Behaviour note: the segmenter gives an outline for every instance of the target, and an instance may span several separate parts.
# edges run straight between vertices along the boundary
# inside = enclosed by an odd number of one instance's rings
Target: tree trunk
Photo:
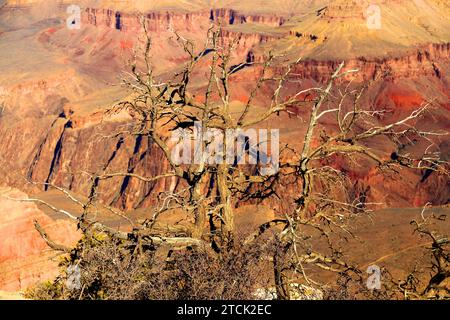
[[[273,266],[275,285],[277,297],[278,300],[288,300],[290,299],[289,292],[285,283],[283,275],[283,266],[281,261],[280,260],[280,254],[277,250],[273,256]]]
[[[231,194],[228,185],[227,181],[228,167],[226,164],[219,165],[217,177],[218,179],[218,190],[220,195],[221,217],[221,221],[222,241],[226,244],[232,244],[234,236],[235,231],[234,214],[231,202]]]
[[[194,206],[193,213],[195,220],[195,226],[194,231],[192,235],[195,238],[201,239],[204,233],[205,228],[207,220],[207,207],[205,199],[202,199],[202,187],[201,189],[202,184],[198,182],[194,187],[191,195],[192,201],[192,205]]]

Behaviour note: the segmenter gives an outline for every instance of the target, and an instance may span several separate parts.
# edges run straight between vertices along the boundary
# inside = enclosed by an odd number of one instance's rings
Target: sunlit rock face
[[[59,260],[55,253],[51,251],[34,227],[33,220],[38,221],[53,241],[70,246],[80,238],[75,225],[66,221],[54,220],[45,214],[33,203],[20,202],[11,199],[28,199],[27,195],[17,190],[2,188],[0,192],[0,231],[0,290],[7,291],[20,291],[39,281],[50,280],[57,274]]]
[[[250,56],[259,63],[270,49],[288,53],[288,59],[304,57],[293,69],[298,84],[289,84],[289,91],[326,82],[339,63],[345,58],[348,69],[359,69],[352,81],[360,84],[377,79],[368,91],[365,103],[376,109],[386,109],[391,113],[382,121],[389,121],[409,112],[432,98],[441,109],[420,125],[440,129],[449,121],[449,83],[446,78],[449,71],[450,38],[447,15],[449,7],[445,2],[432,0],[413,3],[403,0],[377,1],[381,10],[382,30],[368,30],[366,23],[368,2],[362,1],[305,1],[286,12],[263,1],[254,6],[221,1],[212,6],[206,1],[197,1],[188,6],[182,1],[164,1],[152,5],[145,1],[81,1],[81,30],[68,30],[65,24],[67,4],[63,1],[39,2],[39,8],[31,2],[8,1],[8,6],[1,11],[2,20],[18,25],[3,25],[1,58],[0,101],[6,106],[0,118],[0,136],[2,140],[0,161],[6,173],[1,182],[35,192],[23,182],[23,176],[42,182],[52,182],[84,195],[89,180],[69,174],[78,170],[132,171],[144,175],[155,175],[167,169],[167,164],[158,150],[146,139],[101,139],[97,138],[115,131],[128,120],[126,114],[114,118],[104,117],[104,109],[128,93],[108,84],[117,82],[117,75],[124,69],[140,34],[140,20],[135,11],[141,10],[153,39],[153,53],[158,74],[169,74],[187,59],[180,48],[174,41],[170,29],[177,30],[198,45],[202,44],[210,24],[220,21],[224,28],[221,34],[222,44],[230,43],[236,37],[240,38],[234,59],[237,64]],[[438,204],[448,200],[447,183],[434,174],[423,180],[423,173],[409,174],[405,186],[400,190],[393,179],[382,188],[373,172],[345,164],[360,183],[356,190],[370,188],[371,197],[376,198],[391,188],[386,202],[397,206],[421,205],[429,201]],[[128,209],[152,205],[151,196],[173,184],[170,178],[151,185],[129,179],[114,178],[104,183],[101,198],[107,203]],[[241,70],[231,77],[235,101],[245,101],[260,70],[259,65]],[[289,133],[281,132],[284,139],[298,141],[302,134],[301,120],[282,118],[271,123],[289,127]],[[200,80],[207,76],[208,67],[205,63],[195,77]],[[44,10],[50,10],[55,19],[42,19]],[[393,143],[385,142],[386,152],[392,152]],[[281,71],[283,64],[273,65],[273,71]],[[429,194],[430,186],[435,184],[438,192]],[[410,16],[401,15],[403,7],[408,8]],[[299,110],[297,114],[305,119],[308,115]],[[27,25],[24,21],[28,16],[32,22]],[[445,142],[441,139],[435,143],[440,146]]]
[[[87,177],[72,172],[130,172],[152,177],[167,171],[169,167],[158,148],[147,138],[135,137],[103,139],[122,128],[130,118],[126,112],[113,117],[104,115],[106,108],[130,94],[116,84],[142,34],[140,18],[135,14],[140,9],[153,39],[152,52],[156,74],[162,77],[177,71],[186,60],[186,56],[174,40],[172,30],[178,31],[201,48],[211,23],[222,23],[221,44],[230,43],[236,37],[240,38],[232,63],[244,63],[248,57],[260,63],[269,50],[285,54],[286,61],[273,65],[270,73],[279,72],[289,62],[302,58],[293,68],[294,78],[285,91],[292,94],[304,88],[324,84],[339,64],[345,60],[347,69],[359,69],[358,73],[346,79],[360,85],[373,81],[362,103],[373,109],[389,111],[380,120],[381,124],[403,116],[427,101],[433,100],[436,108],[417,124],[422,128],[440,130],[449,126],[450,112],[450,6],[448,1],[430,0],[419,1],[399,0],[373,1],[381,10],[381,30],[370,30],[367,26],[367,8],[372,1],[264,1],[214,1],[214,7],[211,1],[81,1],[81,29],[68,30],[66,8],[72,1],[17,0],[0,3],[0,185],[17,188],[31,195],[45,190],[45,186],[30,186],[25,179],[56,184],[86,196],[89,185]],[[57,240],[75,240],[77,235],[70,224],[49,218],[35,204],[0,200],[0,262],[0,290],[16,290],[54,274],[56,262],[48,259],[53,256],[35,230],[31,221],[36,217]],[[369,163],[351,163],[335,157],[330,165],[349,172],[350,182],[346,187],[350,194],[364,194],[370,202],[380,202],[389,207],[421,206],[429,202],[436,205],[448,203],[450,196],[450,186],[447,178],[422,171],[413,173],[404,171],[389,177],[383,176]],[[100,198],[104,203],[125,209],[148,208],[154,203],[155,195],[177,183],[170,178],[151,183],[118,177],[104,182],[100,186]],[[280,129],[282,140],[300,146],[309,114],[303,110],[292,110],[295,117],[281,116],[272,120],[270,126]],[[234,102],[245,102],[262,67],[257,64],[236,72],[230,79]],[[449,156],[448,137],[437,137],[433,142],[447,160]],[[193,83],[201,83],[208,75],[209,65],[205,62],[193,78]],[[397,150],[393,141],[384,140],[375,145],[389,155]],[[256,99],[258,109],[266,106],[270,88],[262,87],[263,94]],[[255,225],[263,221],[254,221],[242,214],[243,223]],[[24,193],[10,189],[5,193],[26,197]],[[420,145],[407,151],[413,153],[428,147]],[[297,190],[287,187],[281,193],[288,195]],[[276,203],[268,203],[271,216]]]

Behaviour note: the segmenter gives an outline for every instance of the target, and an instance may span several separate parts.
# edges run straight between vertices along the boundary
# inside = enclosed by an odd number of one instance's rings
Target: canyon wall
[[[48,189],[44,185],[34,186],[27,184],[25,178],[33,181],[52,183],[66,188],[80,194],[86,195],[90,184],[89,173],[115,172],[134,173],[150,177],[166,172],[170,169],[161,152],[151,140],[145,137],[131,136],[126,138],[114,137],[114,133],[122,131],[127,119],[112,119],[103,115],[102,111],[95,114],[81,115],[67,113],[50,115],[43,117],[27,117],[7,126],[3,125],[9,118],[0,118],[0,138],[3,142],[0,148],[0,166],[5,173],[2,177],[2,183],[31,192],[36,192]],[[354,187],[356,193],[370,187],[369,198],[374,201],[382,197],[388,206],[420,206],[428,202],[439,204],[448,202],[450,188],[445,178],[435,174],[423,181],[424,171],[410,172],[402,171],[402,183],[397,176],[385,179],[382,175],[368,171],[368,165],[358,169],[351,164],[346,164],[344,168],[355,173]],[[131,209],[151,206],[159,192],[171,189],[177,185],[177,180],[172,178],[162,179],[157,182],[147,183],[131,178],[116,177],[100,184],[99,195],[104,203],[126,209]],[[367,96],[376,100],[382,95],[387,99],[381,107],[393,100],[397,109],[402,102],[395,101],[388,91],[370,91]],[[423,124],[424,128],[436,121],[448,121],[448,113],[427,117]],[[386,141],[385,145],[388,153],[395,151],[392,142]],[[281,118],[274,121],[289,121],[294,127],[298,121]],[[283,191],[288,194],[296,191],[288,189]],[[419,98],[415,105],[420,105],[423,100]],[[401,99],[408,99],[408,91]],[[394,90],[398,96],[400,90]],[[411,109],[411,101],[407,106]],[[238,75],[245,78],[244,74]]]
[[[105,117],[102,110],[80,112],[78,108],[71,109],[78,96],[84,96],[97,90],[97,82],[103,80],[86,77],[80,78],[76,69],[67,69],[63,72],[51,75],[42,75],[43,79],[31,79],[0,88],[8,107],[0,117],[0,138],[3,142],[0,148],[0,163],[5,173],[1,183],[33,191],[37,190],[35,186],[29,186],[23,178],[36,181],[54,183],[80,193],[85,193],[90,179],[84,172],[131,172],[151,176],[167,171],[167,163],[152,142],[143,137],[122,139],[118,138],[108,139],[101,137],[110,135],[126,123],[126,119],[114,120]],[[424,45],[398,57],[387,57],[376,59],[357,58],[346,60],[346,69],[360,69],[353,80],[360,83],[376,79],[379,83],[377,91],[370,91],[370,95],[380,108],[390,105],[394,107],[406,106],[410,108],[417,107],[434,93],[438,103],[448,110],[449,83],[446,77],[449,71],[450,43]],[[70,33],[63,29],[50,29],[39,32],[39,41],[50,49],[70,51],[67,59],[73,59],[83,71],[96,68],[96,55],[101,55],[105,66],[110,65],[117,54],[115,46],[130,40],[130,49],[140,27],[139,18],[133,14],[110,9],[86,8],[82,15],[82,22],[92,28],[85,31]],[[168,26],[194,34],[200,30],[207,28],[212,21],[221,21],[228,25],[255,23],[278,27],[286,22],[284,18],[274,15],[245,15],[231,9],[218,9],[193,13],[167,12],[149,12],[145,14],[148,29],[157,36],[159,58],[172,48],[163,44]],[[106,203],[129,209],[151,205],[151,195],[168,188],[177,182],[169,179],[153,183],[144,183],[128,178],[114,178],[102,185],[101,197]],[[284,37],[282,33],[278,35],[255,32],[238,32],[225,28],[222,32],[222,39],[225,44],[238,35],[240,39],[237,51],[241,60],[261,62],[262,58],[260,46],[269,45]],[[305,58],[292,69],[295,80],[306,80],[306,84],[325,83],[341,61],[320,61]],[[258,73],[258,67],[242,69],[230,78],[244,99],[249,90],[240,83],[250,82]],[[416,188],[422,177],[416,173],[411,179],[409,190],[399,205],[422,202],[433,199],[433,195],[424,196],[423,201],[415,201]],[[289,37],[306,37],[314,41],[311,34],[294,32]],[[170,57],[172,65],[180,64],[183,60],[178,57]],[[281,72],[285,66],[275,66],[271,72]],[[342,9],[338,7],[329,12],[335,13]],[[168,61],[160,58],[160,66]],[[367,185],[372,182],[367,174]],[[445,197],[435,201],[440,202],[445,201]],[[439,118],[445,122],[449,117]],[[98,34],[91,35],[92,30]]]
[[[189,31],[200,25],[206,25],[211,22],[220,22],[223,26],[248,23],[253,23],[262,24],[270,26],[280,26],[284,24],[285,18],[274,15],[249,15],[243,14],[231,9],[212,9],[207,11],[183,13],[159,11],[146,13],[142,15],[135,13],[121,12],[113,9],[97,8],[86,8],[82,13],[82,22],[100,27],[104,26],[127,32],[135,32],[141,30],[141,18],[144,17],[149,31],[154,32],[165,30],[170,27],[176,30],[181,29],[184,31]]]
[[[388,57],[380,59],[367,59],[363,57],[346,60],[345,68],[358,70],[358,72],[348,77],[355,78],[359,82],[363,82],[373,80],[380,76],[385,79],[388,78],[392,79],[407,78],[416,79],[422,77],[436,77],[440,79],[446,75],[446,71],[450,65],[450,43],[444,43],[440,44],[430,44],[417,49],[410,50],[407,54],[397,57]],[[312,59],[307,59],[297,64],[294,72],[299,79],[313,79],[321,83],[326,82],[336,69],[341,62],[339,61],[319,61]]]
[[[105,100],[94,95],[106,96],[112,104],[117,98],[106,88],[123,68],[124,57],[131,52],[141,28],[139,18],[134,14],[113,9],[88,7],[82,11],[82,22],[87,28],[80,31],[69,31],[58,25],[35,24],[31,28],[42,28],[21,40],[40,52],[26,48],[23,63],[57,52],[47,66],[62,65],[57,69],[32,71],[42,63],[36,60],[32,68],[28,69],[20,64],[9,74],[2,70],[0,86],[0,103],[6,107],[0,109],[0,185],[8,186],[0,191],[0,234],[7,236],[0,239],[0,290],[19,290],[38,280],[45,280],[55,274],[57,261],[48,259],[54,257],[32,226],[33,219],[38,219],[56,240],[69,244],[78,238],[73,225],[50,218],[34,204],[17,202],[1,196],[26,198],[27,194],[9,187],[15,187],[31,195],[50,189],[44,183],[51,183],[72,190],[75,194],[86,195],[91,182],[90,174],[122,172],[151,177],[169,171],[169,165],[156,145],[148,137],[132,136],[122,138],[113,134],[125,129],[130,117],[124,113],[113,117],[105,115]],[[248,64],[229,78],[238,95],[234,99],[245,102],[262,67],[247,62],[261,62],[264,50],[277,46],[286,40],[306,40],[314,44],[328,41],[325,35],[289,30],[284,17],[267,14],[243,14],[230,8],[186,13],[182,12],[152,11],[145,14],[148,29],[155,37],[157,67],[163,66],[161,73],[168,74],[180,67],[185,60],[168,40],[170,27],[193,36],[198,41],[203,40],[210,23],[221,21],[225,26],[220,37],[225,45],[237,36],[240,40],[236,51],[237,61]],[[418,46],[398,55],[375,58],[356,57],[346,60],[346,68],[360,71],[351,77],[359,85],[375,80],[364,101],[371,108],[387,109],[391,112],[385,120],[392,120],[397,112],[409,112],[426,101],[433,100],[436,108],[417,124],[425,128],[440,129],[448,125],[450,105],[450,44],[446,42]],[[384,202],[384,206],[395,207],[422,206],[428,202],[436,205],[448,203],[450,196],[449,178],[436,174],[429,174],[426,170],[413,172],[404,170],[386,177],[366,163],[345,163],[333,158],[333,165],[348,172],[350,181],[346,188],[354,196],[364,196],[370,202]],[[150,208],[159,192],[179,187],[177,179],[169,178],[147,183],[132,178],[116,177],[101,183],[98,192],[102,203],[126,209]],[[321,60],[306,58],[293,67],[289,92],[297,92],[301,86],[309,87],[326,83],[341,61],[337,59]],[[271,126],[286,125],[285,141],[297,141],[302,135],[303,120],[308,117],[307,111],[295,110],[301,119],[282,116],[271,121]],[[323,12],[319,19],[334,20],[362,19],[361,13],[345,13],[345,7],[334,6]],[[388,155],[395,150],[395,144],[387,139],[379,143]],[[206,63],[194,80],[205,80],[209,69]],[[273,27],[276,32],[259,32],[252,24]],[[263,106],[271,92],[263,87],[263,96],[257,99]],[[270,70],[271,74],[283,72],[287,64],[276,65]],[[290,186],[280,190],[280,194],[290,194],[299,191]],[[22,34],[15,30],[0,40],[5,41]],[[10,1],[17,7],[28,5],[35,1]],[[3,52],[0,56],[6,60],[15,55],[15,51]],[[444,143],[439,143],[442,153],[448,156],[449,150]],[[267,203],[267,207],[274,208],[282,201]],[[27,180],[37,181],[39,185],[31,185]]]
[[[18,291],[23,290],[35,283],[52,279],[58,274],[59,257],[50,249],[33,226],[35,219],[47,233],[52,240],[70,247],[81,237],[76,230],[76,225],[62,220],[54,220],[45,214],[33,203],[18,202],[11,199],[28,199],[27,195],[20,191],[9,188],[0,188],[0,207],[2,211],[0,218],[0,290],[7,291]]]
[[[74,103],[79,95],[83,96],[96,91],[96,79],[80,78],[75,70],[71,70],[61,74],[11,85],[2,89],[7,95],[8,108],[0,118],[0,138],[3,142],[0,148],[0,163],[5,173],[1,183],[32,192],[46,188],[27,185],[25,178],[44,183],[53,183],[85,195],[90,182],[87,173],[110,172],[129,172],[150,176],[165,172],[169,166],[152,142],[142,137],[122,139],[118,138],[104,139],[120,129],[128,120],[105,118],[102,110],[80,112]],[[368,94],[381,108],[392,105],[393,109],[405,105],[409,108],[418,107],[427,97],[427,92],[419,92],[418,88],[403,87],[405,83],[416,82],[420,85],[431,85],[429,91],[436,95],[439,103],[448,108],[448,79],[450,44],[431,44],[414,50],[404,56],[375,59],[358,58],[347,61],[346,68],[360,70],[353,79],[360,83],[380,77],[378,86]],[[64,30],[38,33],[40,41],[57,49],[71,50],[75,52],[84,52],[83,68],[89,59],[95,62],[95,53],[104,54],[104,64],[111,62],[110,53],[115,41],[131,40],[137,36],[131,32],[123,32],[139,26],[137,17],[130,15],[121,15],[120,32],[116,29],[115,11],[104,9],[85,9],[83,20],[91,26],[99,29],[98,39],[104,39],[104,43],[82,33],[67,34]],[[155,194],[177,184],[173,179],[162,180],[155,183],[144,183],[134,179],[117,177],[101,184],[101,198],[105,203],[128,209],[151,206]],[[150,30],[157,33],[166,28],[172,22],[185,30],[192,30],[209,21],[211,12],[203,12],[195,14],[178,14],[147,13],[147,19]],[[307,80],[305,84],[326,83],[340,61],[316,61],[312,59],[299,62],[292,70],[295,80]],[[248,59],[250,54],[256,54],[260,45],[275,43],[279,37],[257,33],[237,33],[225,29],[222,33],[223,42],[230,42],[236,35],[240,37],[237,54]],[[431,201],[437,204],[446,201],[445,183],[438,186],[445,196],[437,197],[427,192],[420,201],[416,200],[422,173],[410,175],[408,185],[392,203],[397,206],[418,205]],[[245,100],[248,91],[241,83],[250,83],[258,74],[258,67],[242,69],[229,79],[243,96],[238,98]],[[230,11],[218,11],[213,14],[226,19],[230,17]],[[369,186],[373,178],[367,172],[360,177]],[[103,50],[86,50],[86,44],[95,46],[99,44]],[[282,72],[284,66],[275,66],[271,72]],[[69,41],[74,35],[86,39],[82,41]],[[393,182],[391,195],[400,191]],[[261,62],[262,56],[258,55],[249,59]],[[113,36],[124,35],[120,40],[113,39],[110,32],[114,32]],[[162,46],[158,54],[168,51],[168,47]],[[372,190],[374,197],[379,194],[375,186]],[[69,39],[65,45],[61,44],[62,39]],[[292,120],[293,127],[299,124]],[[291,92],[298,87],[290,87]],[[70,75],[71,81],[66,80]]]

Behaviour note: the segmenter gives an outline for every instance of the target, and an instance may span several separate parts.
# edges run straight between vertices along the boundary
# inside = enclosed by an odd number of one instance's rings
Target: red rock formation
[[[234,10],[230,9],[223,9],[214,9],[210,10],[210,19],[213,21],[220,21],[230,25],[234,24],[253,23],[258,23],[267,25],[272,26],[282,26],[285,22],[285,18],[281,16],[265,14],[244,14]]]
[[[370,59],[362,57],[358,58],[350,59],[346,61],[346,69],[358,69],[357,73],[349,77],[356,78],[357,81],[361,82],[375,79],[379,75],[393,79],[404,78],[417,78],[425,76],[433,76],[439,78],[445,76],[445,71],[440,70],[439,65],[443,64],[442,68],[449,68],[448,62],[450,58],[450,42],[443,44],[430,44],[417,49],[411,50],[407,54],[397,57],[388,57],[380,59]],[[295,73],[299,79],[313,79],[319,82],[325,82],[330,76],[340,63],[339,61],[318,61],[308,58],[299,63],[295,68]]]
[[[29,80],[6,87],[8,111],[1,121],[0,136],[2,140],[0,163],[9,170],[2,182],[24,188],[23,175],[38,181],[50,181],[84,194],[88,184],[87,178],[73,172],[105,170],[109,172],[130,170],[146,175],[162,173],[167,167],[159,151],[145,139],[111,139],[103,140],[98,137],[115,132],[127,119],[103,119],[102,104],[96,105],[96,100],[84,102],[81,108],[76,102],[98,91],[101,95],[104,88],[97,84],[105,79],[112,79],[119,70],[120,55],[136,42],[136,33],[131,32],[140,27],[138,18],[133,14],[105,8],[88,8],[83,13],[83,23],[88,26],[78,32],[69,32],[63,28],[47,28],[40,33],[40,43],[45,45],[48,50],[63,51],[71,68],[55,75]],[[384,56],[377,58],[358,57],[347,60],[347,68],[360,70],[354,80],[360,82],[371,80],[381,74],[380,80],[369,93],[368,102],[376,108],[407,111],[430,97],[437,98],[437,103],[448,109],[449,87],[448,83],[450,43],[424,45],[393,56]],[[241,15],[232,9],[183,13],[179,12],[155,11],[146,13],[147,23],[154,36],[155,56],[158,60],[156,68],[164,66],[164,73],[176,68],[184,61],[168,38],[167,27],[171,25],[193,36],[200,42],[211,19],[234,20],[232,24],[259,23],[278,25],[283,21],[278,15]],[[150,205],[149,195],[166,188],[172,181],[161,181],[155,185],[138,182],[133,179],[116,178],[103,185],[102,198],[106,202],[126,208]],[[238,63],[243,62],[250,52],[256,55],[255,61],[261,61],[260,46],[271,44],[278,45],[278,36],[272,34],[245,32],[225,28],[222,34],[224,43],[238,35],[241,39],[238,48]],[[294,67],[295,78],[303,81],[301,85],[312,85],[326,82],[341,60],[317,60],[307,58]],[[256,66],[242,70],[231,77],[231,82],[237,93],[235,99],[245,101],[259,70]],[[416,175],[407,189],[407,200],[412,203],[418,179]],[[335,6],[324,13],[330,19],[334,17],[341,8]],[[352,13],[339,19],[362,19]],[[205,67],[198,75],[199,80],[208,71]],[[368,172],[356,174],[360,179],[368,176]],[[443,123],[449,119],[445,115],[438,115]],[[305,32],[303,36],[309,38],[314,34]],[[292,120],[291,125],[295,128],[300,125]],[[297,86],[291,86],[288,91],[298,90]],[[88,73],[89,77],[80,78],[80,74]],[[17,163],[11,163],[10,159],[18,159]]]
[[[26,199],[27,195],[16,190],[8,189],[0,189],[0,209],[2,213],[0,217],[0,290],[7,291],[17,291],[22,290],[39,281],[50,280],[57,274],[58,268],[58,260],[55,256],[55,252],[50,250],[47,245],[33,226],[33,220],[37,220],[53,240],[62,244],[68,245],[72,245],[78,240],[80,235],[76,231],[76,225],[63,220],[54,220],[46,215],[33,203],[21,203],[7,198],[20,199]]]
[[[86,194],[89,184],[88,177],[81,172],[131,172],[147,176],[155,176],[168,170],[168,164],[156,146],[145,137],[101,138],[119,130],[128,120],[127,116],[105,117],[103,107],[122,97],[124,92],[110,92],[103,83],[114,80],[135,43],[140,27],[139,18],[132,13],[106,8],[86,8],[82,15],[83,28],[79,31],[69,31],[60,25],[45,24],[36,34],[17,41],[31,52],[24,52],[24,63],[36,55],[39,59],[32,65],[23,65],[25,77],[19,78],[15,72],[7,78],[3,69],[0,78],[0,102],[7,106],[0,115],[0,185],[14,186],[32,193],[46,188],[29,187],[24,177],[41,182],[51,182],[80,194]],[[339,52],[339,46],[325,58],[317,58],[303,47],[305,41],[319,47],[317,54],[329,49],[320,45],[329,43],[330,35],[308,30],[292,30],[283,17],[275,14],[245,14],[229,8],[210,11],[188,12],[160,10],[145,12],[146,21],[154,39],[154,53],[158,73],[165,74],[177,69],[185,60],[181,51],[170,38],[169,27],[187,34],[198,43],[202,43],[211,20],[221,20],[226,26],[222,33],[222,43],[228,43],[237,36],[240,40],[235,59],[238,63],[245,62],[250,52],[256,63],[262,60],[262,49],[282,47],[286,43],[297,51],[287,53],[293,58],[304,55],[305,59],[293,68],[294,80],[301,80],[301,84],[288,85],[287,94],[297,92],[300,86],[310,87],[327,81],[341,60],[335,57]],[[403,112],[409,112],[427,99],[435,99],[439,109],[419,124],[425,127],[441,128],[449,124],[450,92],[449,72],[450,43],[443,43],[414,45],[395,54],[384,54],[374,57],[353,56],[346,59],[346,68],[360,70],[352,79],[357,83],[377,79],[367,93],[364,103],[373,108],[391,112],[379,122],[390,121]],[[22,204],[0,197],[0,279],[0,290],[18,290],[38,280],[43,280],[55,275],[56,262],[47,259],[53,256],[32,226],[32,218],[37,218],[55,240],[68,244],[78,238],[74,228],[66,222],[52,220],[32,204]],[[448,202],[450,189],[448,178],[439,175],[401,170],[398,175],[384,176],[369,163],[354,165],[336,157],[329,165],[346,170],[350,180],[345,190],[353,196],[364,193],[368,201],[395,207],[421,206],[428,202],[439,204]],[[134,179],[117,177],[101,183],[99,193],[103,202],[127,209],[152,206],[155,195],[173,185],[173,179],[161,180],[155,183],[144,183]],[[339,25],[365,19],[361,8],[348,10],[344,0],[312,16],[327,25]],[[230,78],[234,94],[233,99],[245,102],[260,71],[260,66],[245,67]],[[282,117],[272,120],[271,125],[287,129],[284,140],[298,143],[304,129],[301,120]],[[375,147],[380,148],[388,155],[396,149],[390,140],[383,140]],[[48,71],[31,72],[51,54]],[[241,209],[237,219],[242,219],[242,223],[255,225],[264,221],[249,221]],[[206,62],[195,78],[200,80],[209,73]],[[295,187],[287,187],[279,194],[293,194]],[[298,117],[307,117],[307,112],[292,110]],[[275,32],[256,31],[268,26],[274,27]],[[262,105],[267,104],[267,95],[256,99]],[[23,193],[8,190],[9,195],[24,197]],[[260,28],[244,28],[252,23],[265,25]],[[270,72],[279,72],[285,65],[276,65]],[[14,1],[17,7],[31,1]],[[268,210],[263,217],[272,217],[272,210]],[[343,190],[336,190],[336,196],[344,196]],[[0,34],[1,41],[8,41],[4,34]],[[267,205],[284,205],[279,201]],[[448,149],[442,148],[443,153],[448,155]],[[14,55],[9,53],[7,59]]]
[[[199,25],[206,25],[212,21],[219,22],[219,21],[225,25],[229,25],[249,23],[256,23],[271,26],[282,26],[286,20],[280,16],[264,14],[258,15],[249,15],[243,14],[231,9],[213,9],[209,11],[183,13],[158,11],[146,13],[144,15],[149,31],[154,32],[165,30],[170,26],[176,30],[180,29],[189,31],[198,28]],[[120,30],[126,32],[134,32],[141,29],[140,15],[136,13],[121,12],[113,9],[95,8],[87,8],[83,11],[82,18],[82,23],[85,23],[100,27],[104,26]]]

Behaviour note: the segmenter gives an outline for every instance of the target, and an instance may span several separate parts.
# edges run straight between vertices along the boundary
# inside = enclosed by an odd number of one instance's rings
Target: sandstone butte
[[[353,80],[358,83],[376,79],[362,102],[389,111],[388,121],[397,118],[416,108],[425,101],[432,99],[438,107],[417,125],[423,128],[436,130],[449,129],[450,117],[450,3],[446,0],[375,0],[382,10],[382,30],[367,29],[365,9],[369,2],[336,0],[215,1],[214,8],[207,0],[119,1],[81,1],[81,30],[67,30],[65,23],[67,6],[72,1],[2,0],[0,4],[0,102],[4,107],[0,115],[0,183],[3,195],[26,197],[37,195],[58,201],[46,195],[44,186],[29,185],[24,178],[39,182],[50,182],[69,189],[76,194],[85,195],[88,182],[83,176],[74,176],[69,172],[94,171],[101,167],[111,172],[126,171],[151,176],[165,171],[168,165],[156,147],[144,139],[103,140],[98,137],[113,132],[129,119],[127,114],[105,117],[104,109],[129,94],[119,87],[113,86],[138,40],[140,25],[135,11],[145,12],[154,41],[153,53],[159,62],[154,66],[161,77],[176,70],[183,61],[181,50],[170,41],[169,25],[197,43],[201,43],[211,20],[224,22],[223,42],[239,36],[240,40],[234,61],[240,62],[252,53],[258,62],[268,50],[286,53],[286,58],[291,61],[302,58],[293,71],[303,87],[323,84],[341,61],[346,61],[346,68],[361,70]],[[56,273],[57,259],[33,228],[32,219],[37,219],[55,239],[70,244],[78,238],[76,230],[68,222],[33,204],[16,202],[0,196],[0,290],[19,291],[38,281],[50,278]],[[348,169],[353,179],[355,192],[367,191],[369,201],[383,199],[386,208],[419,207],[429,202],[437,206],[447,203],[450,196],[450,182],[444,176],[402,172],[394,178],[383,178],[363,163],[358,166],[335,159],[334,166]],[[152,195],[172,185],[170,178],[151,185],[130,179],[114,178],[102,185],[100,190],[103,202],[134,212],[142,212],[154,202]],[[232,97],[237,108],[244,102],[259,70],[255,67],[241,70],[231,80],[236,95]],[[280,129],[283,141],[302,142],[297,139],[305,130],[298,118],[280,117],[269,124]],[[450,139],[439,137],[434,141],[447,161],[450,156]],[[395,150],[392,141],[379,141],[380,148],[388,154]],[[201,71],[196,77],[200,87],[206,71]],[[301,117],[307,116],[303,110],[293,110]],[[257,101],[263,108],[264,98]]]

